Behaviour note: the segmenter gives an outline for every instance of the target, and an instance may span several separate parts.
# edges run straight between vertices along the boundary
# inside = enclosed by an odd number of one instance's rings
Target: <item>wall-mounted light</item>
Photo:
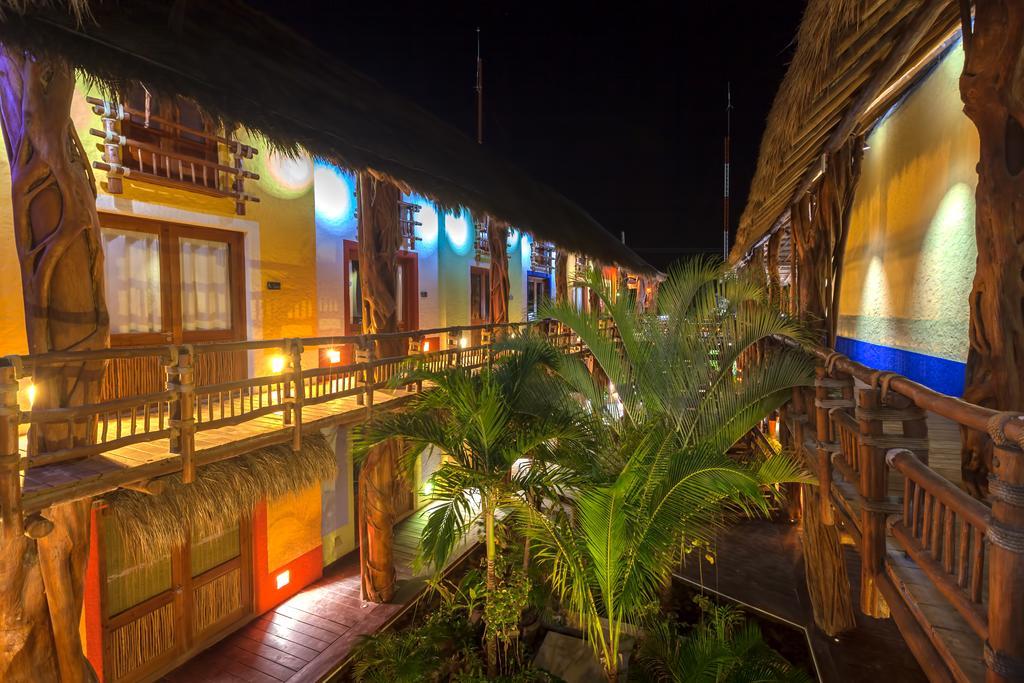
[[[329,363],[333,364],[337,364],[341,362],[341,357],[340,350],[336,349],[328,349],[326,352],[326,356]]]
[[[275,355],[271,357],[270,361],[271,373],[278,374],[284,371],[285,365],[285,357],[282,355]]]
[[[422,488],[422,495],[425,497],[429,497],[432,495],[433,487],[432,481],[428,480],[429,481],[425,482]]]
[[[25,393],[27,400],[30,410],[33,405],[35,400],[37,391],[35,385],[30,383],[25,389]]]
[[[277,589],[281,589],[285,586],[290,582],[290,570],[286,570],[276,575],[276,585]]]
[[[469,344],[469,339],[464,336],[460,338],[459,343],[459,347],[463,349],[467,348]]]
[[[429,341],[425,341],[423,345],[423,352],[429,352],[430,350],[430,343]]]

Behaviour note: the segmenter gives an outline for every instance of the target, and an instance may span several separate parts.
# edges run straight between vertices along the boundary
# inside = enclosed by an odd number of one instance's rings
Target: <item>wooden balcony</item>
[[[399,228],[404,247],[410,251],[415,250],[416,242],[422,239],[416,236],[415,232],[416,228],[422,225],[416,218],[422,207],[418,204],[402,201],[400,201],[398,206],[399,214]]]
[[[851,538],[861,558],[859,581],[862,611],[872,616],[891,616],[930,680],[958,681],[1017,680],[992,676],[997,671],[1013,671],[1014,659],[1007,654],[1024,641],[1021,595],[1024,591],[1024,528],[1019,507],[1024,486],[1023,420],[942,395],[894,373],[881,373],[825,349],[813,350],[821,363],[812,398],[797,395],[785,410],[785,420],[796,447],[830,495],[822,496],[822,518],[833,522]],[[988,505],[960,488],[960,430],[976,430],[993,438],[994,465]]]
[[[102,161],[93,162],[94,168],[108,172],[108,192],[119,195],[123,190],[123,178],[235,200],[236,214],[245,215],[245,202],[260,202],[259,198],[245,192],[245,179],[259,180],[259,175],[244,168],[245,162],[253,159],[259,150],[227,136],[222,136],[124,105],[88,96],[87,101],[102,121],[103,129],[90,129],[90,134],[101,139],[100,147],[104,153]]]
[[[530,328],[540,331],[559,346],[573,353],[583,352],[578,339],[556,323],[538,322],[442,328],[371,336],[288,339],[120,349],[8,357],[0,362],[0,384],[7,409],[0,417],[0,428],[15,451],[0,454],[0,460],[18,464],[2,476],[17,476],[11,509],[30,515],[57,503],[98,495],[119,488],[144,488],[155,478],[181,471],[186,482],[193,480],[197,467],[275,444],[291,444],[297,451],[304,435],[332,424],[354,424],[376,411],[396,408],[422,387],[392,387],[392,379],[409,360],[433,367],[482,368],[495,358],[491,340]],[[152,393],[127,396],[78,407],[18,410],[18,380],[29,384],[35,375],[70,362],[115,360],[154,359],[166,368],[166,389]],[[275,354],[275,372],[197,387],[193,381],[197,360],[206,355],[251,351]],[[303,350],[335,351],[344,345],[355,347],[354,363],[321,362],[319,367],[302,367]],[[38,435],[42,425],[64,427],[65,442],[41,453]],[[405,354],[380,359],[374,356],[375,341],[404,342]],[[425,338],[445,339],[437,349],[423,350]],[[341,353],[317,353],[319,358],[341,358]],[[470,339],[481,339],[479,344],[468,345]]]

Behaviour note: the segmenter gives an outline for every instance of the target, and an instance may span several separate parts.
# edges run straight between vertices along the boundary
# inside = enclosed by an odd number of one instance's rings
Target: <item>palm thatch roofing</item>
[[[791,204],[812,185],[826,155],[835,151],[852,135],[864,132],[894,104],[944,45],[951,41],[960,25],[958,0],[809,0],[797,34],[797,49],[773,102],[760,147],[756,170],[730,259],[739,260],[771,228]]]
[[[190,484],[183,484],[179,473],[160,478],[166,487],[158,496],[122,489],[106,495],[108,528],[126,541],[124,545],[134,559],[162,557],[171,549],[183,545],[191,533],[203,536],[221,530],[226,520],[237,519],[249,514],[257,502],[296,492],[335,477],[337,473],[336,456],[327,439],[319,435],[304,436],[301,450],[295,453],[288,444],[260,449],[230,460],[216,462],[198,468],[196,479]]]
[[[228,126],[241,125],[278,149],[294,151],[301,147],[317,158],[354,170],[369,170],[406,188],[415,189],[446,209],[468,209],[487,214],[564,247],[637,272],[653,272],[653,268],[616,239],[579,206],[489,153],[451,126],[343,64],[276,21],[237,0],[190,2],[186,0],[0,0],[0,41],[42,55],[64,59],[112,94],[141,83],[156,98],[184,97],[194,102],[211,120]]]

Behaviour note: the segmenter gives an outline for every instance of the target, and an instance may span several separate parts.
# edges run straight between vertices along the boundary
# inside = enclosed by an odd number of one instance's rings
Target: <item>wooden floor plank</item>
[[[294,632],[305,634],[323,642],[328,643],[332,642],[338,638],[342,634],[335,631],[331,631],[314,626],[276,612],[271,612],[257,620],[258,623],[269,624],[286,628]]]
[[[222,651],[226,658],[245,665],[248,669],[253,669],[270,677],[275,680],[286,681],[294,675],[294,670],[260,656],[238,646],[232,642],[227,643],[228,647]],[[231,670],[237,675],[245,675],[240,671]]]
[[[298,644],[320,652],[331,642],[337,639],[333,637],[329,640],[321,640],[285,626],[262,620],[256,620],[240,632],[257,641],[261,640],[261,634],[270,634]]]
[[[246,635],[238,635],[241,641],[249,640],[258,645],[271,648],[302,662],[303,664],[293,668],[300,668],[318,655],[319,651],[281,637],[269,632],[264,631],[258,641],[254,640]],[[261,651],[262,656],[279,661]],[[250,646],[246,642],[245,647]]]
[[[231,637],[230,641],[232,645],[292,670],[297,671],[304,667],[312,658],[301,657],[278,648],[266,637],[270,634],[263,632],[263,637],[259,639],[254,639],[242,632]]]

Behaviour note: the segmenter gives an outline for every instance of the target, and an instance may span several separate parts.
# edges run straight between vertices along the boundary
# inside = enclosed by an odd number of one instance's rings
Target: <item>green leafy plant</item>
[[[360,683],[418,683],[429,680],[439,665],[438,652],[430,640],[425,638],[416,630],[395,632],[385,631],[365,636],[354,649],[352,675],[354,680]]]
[[[399,436],[406,445],[404,465],[409,468],[424,448],[437,447],[446,457],[430,480],[434,503],[427,515],[420,547],[421,556],[440,569],[459,542],[482,521],[486,552],[486,585],[488,599],[497,589],[496,557],[500,508],[530,500],[558,499],[559,489],[570,482],[571,469],[548,467],[558,451],[589,441],[591,421],[570,398],[561,380],[551,371],[560,363],[561,353],[539,340],[530,338],[511,341],[498,347],[494,364],[474,372],[460,368],[437,370],[421,367],[410,368],[394,381],[399,385],[423,382],[429,389],[413,397],[405,411],[383,414],[356,432],[355,452],[361,458],[376,444]],[[488,675],[497,674],[497,638],[492,629],[487,638]]]
[[[812,680],[805,672],[791,664],[765,642],[757,625],[747,620],[743,613],[735,607],[717,605],[699,596],[695,600],[703,611],[702,621],[684,633],[679,625],[671,622],[661,622],[650,628],[637,653],[637,659],[641,667],[652,680],[676,683],[749,683],[753,681],[768,683],[803,683]]]
[[[610,381],[607,387],[576,366],[562,366],[562,375],[605,421],[596,449],[575,466],[581,479],[570,497],[571,514],[559,521],[525,504],[516,508],[540,562],[549,572],[555,591],[579,620],[610,681],[617,679],[622,631],[630,623],[641,623],[653,612],[680,548],[699,542],[707,543],[724,523],[735,516],[767,515],[774,507],[781,484],[808,481],[807,475],[791,460],[779,454],[740,461],[729,456],[729,450],[765,416],[784,402],[793,387],[811,383],[811,364],[802,354],[781,351],[759,366],[747,368],[741,379],[734,371],[735,362],[747,350],[776,334],[801,339],[802,330],[767,304],[763,291],[749,281],[724,276],[720,268],[701,260],[674,270],[659,291],[660,316],[640,313],[629,295],[609,292],[595,272],[586,283],[596,292],[613,327],[595,314],[581,313],[568,304],[553,305],[546,312],[571,327],[583,340]]]

